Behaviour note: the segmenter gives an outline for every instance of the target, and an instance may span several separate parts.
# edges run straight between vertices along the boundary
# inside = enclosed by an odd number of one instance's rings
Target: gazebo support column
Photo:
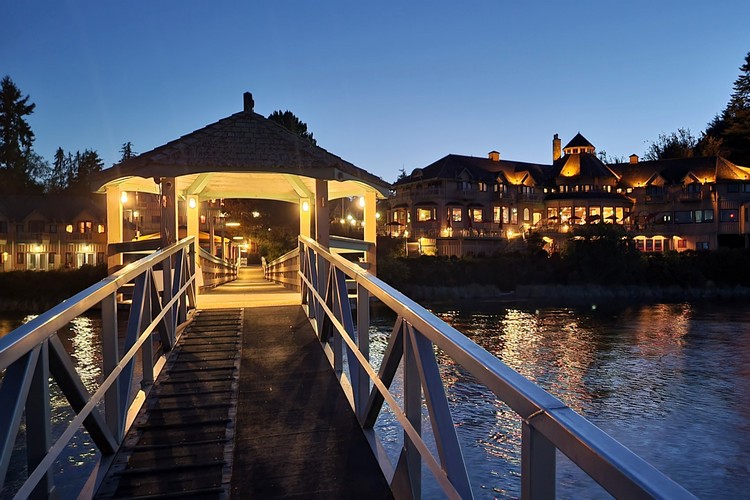
[[[312,218],[311,200],[307,198],[301,198],[299,202],[300,225],[299,230],[299,235],[307,237],[311,237],[312,233],[311,228],[311,216]]]
[[[161,238],[162,246],[165,247],[177,241],[178,237],[177,228],[178,230],[178,216],[176,194],[176,179],[173,177],[163,177],[161,180],[161,191],[162,195],[161,202]]]
[[[330,227],[328,199],[328,182],[325,180],[316,179],[315,184],[315,208],[314,212],[315,224],[315,238],[318,244],[328,250],[330,242]],[[328,262],[321,258],[317,262],[318,270],[318,290],[325,290],[328,277]],[[321,335],[322,322],[317,322],[317,335]],[[322,318],[322,311],[317,311],[316,318]]]
[[[372,245],[367,252],[365,256],[365,260],[369,265],[368,271],[372,274],[376,276],[376,260],[377,224],[376,211],[377,207],[376,202],[376,193],[373,191],[366,191],[364,197],[365,202],[364,209],[364,241],[372,243]]]
[[[108,186],[106,189],[106,213],[107,243],[109,244],[122,242],[123,238],[123,209],[121,201],[121,189],[117,186]],[[107,261],[108,273],[112,272],[123,264],[122,254],[115,254],[107,257]]]
[[[199,224],[200,202],[197,196],[192,195],[188,195],[186,204],[187,224],[187,237],[194,237],[195,245],[194,261],[196,276],[199,286],[195,288],[197,292],[203,284],[201,266],[200,268]]]

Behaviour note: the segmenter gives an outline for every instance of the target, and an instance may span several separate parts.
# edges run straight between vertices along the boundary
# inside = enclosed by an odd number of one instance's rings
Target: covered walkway
[[[198,302],[198,308],[204,310],[209,309],[275,306],[292,306],[301,304],[300,294],[265,280],[262,267],[258,266],[243,267],[238,270],[238,279],[212,289],[203,291],[197,298]]]

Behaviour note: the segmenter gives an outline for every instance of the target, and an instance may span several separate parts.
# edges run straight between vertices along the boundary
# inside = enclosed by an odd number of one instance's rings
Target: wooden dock
[[[272,295],[277,294],[282,304],[299,295],[262,281],[257,271],[249,270],[232,286],[237,293],[226,302],[238,307],[214,310],[216,297],[228,294],[223,287],[203,297],[212,309],[201,309],[183,335],[169,361],[168,368],[158,380],[97,496],[101,498],[156,498],[177,497],[234,498],[391,498],[391,492],[321,347],[300,305],[273,305]],[[254,305],[252,290],[260,291],[260,300]]]

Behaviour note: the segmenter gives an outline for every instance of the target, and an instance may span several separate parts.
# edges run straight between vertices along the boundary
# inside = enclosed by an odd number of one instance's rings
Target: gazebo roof
[[[92,182],[92,188],[103,192],[108,185],[117,185],[123,190],[158,192],[158,186],[154,180],[163,177],[177,177],[177,193],[196,195],[203,199],[230,198],[257,198],[295,201],[314,192],[315,179],[334,181],[329,183],[329,199],[358,195],[366,191],[375,191],[381,199],[387,196],[389,184],[378,177],[309,142],[274,122],[254,112],[252,94],[244,93],[244,110],[114,166],[97,174]]]

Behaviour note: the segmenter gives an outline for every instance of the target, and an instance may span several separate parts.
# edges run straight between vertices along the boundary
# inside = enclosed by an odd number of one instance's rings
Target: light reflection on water
[[[59,338],[71,357],[74,366],[87,390],[92,393],[97,389],[102,371],[101,360],[101,320],[95,316],[79,316],[57,332]],[[74,497],[92,471],[98,453],[94,444],[87,432],[78,431],[55,464],[53,470],[57,494],[62,498]],[[14,457],[11,462],[6,480],[5,486],[0,494],[1,499],[10,498],[27,477],[25,461],[26,424],[22,424],[14,448]],[[64,432],[68,423],[76,416],[67,400],[51,377],[50,390],[50,411],[52,426],[51,435],[53,442]],[[24,317],[11,316],[0,319],[0,338],[16,327],[33,319],[37,315],[28,315]]]
[[[577,310],[566,308],[523,309],[498,306],[477,311],[435,308],[436,314],[523,375],[531,379],[698,496],[746,496],[750,477],[750,313],[738,305],[656,304],[605,310]],[[484,498],[520,495],[520,420],[509,408],[448,358],[441,355],[439,361],[476,496]],[[606,493],[562,456],[558,463],[558,497],[607,497]],[[392,446],[401,447],[392,419],[384,418],[387,431],[377,428]],[[385,343],[393,321],[382,317],[373,340]],[[426,486],[426,496],[434,495],[433,486]],[[400,385],[394,384],[394,391],[401,392]]]

